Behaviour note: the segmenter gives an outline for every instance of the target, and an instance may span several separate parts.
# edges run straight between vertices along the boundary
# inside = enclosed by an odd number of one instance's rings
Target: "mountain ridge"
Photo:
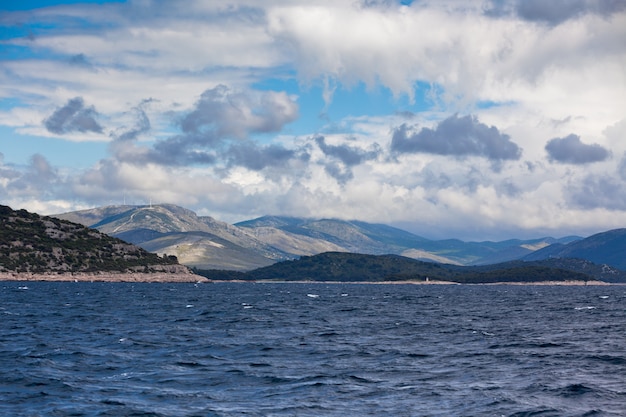
[[[245,230],[207,216],[198,216],[193,211],[171,204],[128,206],[112,206],[59,214],[54,216],[63,219],[71,219],[110,235],[121,238],[156,253],[176,256],[182,264],[196,268],[205,268],[222,267],[238,270],[255,268],[272,264],[277,261],[292,258],[292,256],[256,238]]]
[[[460,266],[496,264],[520,259],[530,261],[558,257],[586,259],[583,251],[570,254],[558,252],[577,242],[582,242],[580,248],[590,247],[583,238],[575,236],[559,238],[547,237],[532,239],[510,239],[503,241],[464,242],[458,239],[432,240],[395,227],[352,220],[303,218],[284,216],[264,216],[232,224],[226,223],[207,216],[197,216],[193,211],[171,204],[150,206],[110,206],[56,215],[61,218],[77,220],[88,226],[124,239],[157,253],[178,256],[180,263],[199,269],[225,269],[237,271],[247,271],[271,265],[277,262],[328,252],[350,252],[375,255],[394,254],[420,260]],[[626,246],[619,242],[626,237],[618,232],[614,244],[618,246],[617,253],[608,262],[600,255],[607,250],[602,248],[602,242],[613,233],[597,238],[594,262],[615,267]]]
[[[583,258],[596,263],[603,263],[608,264],[622,270],[626,270],[626,228],[619,228],[595,234],[581,240],[565,245],[555,244],[534,252],[524,257],[523,260],[538,260],[552,258]]]

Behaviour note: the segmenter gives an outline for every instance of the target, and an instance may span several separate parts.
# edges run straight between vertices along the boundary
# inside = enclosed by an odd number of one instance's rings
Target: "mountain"
[[[310,255],[328,251],[356,252],[360,253],[377,254],[396,253],[405,249],[418,242],[424,242],[428,240],[412,234],[403,230],[380,224],[372,224],[356,221],[345,221],[333,219],[312,219],[272,216],[266,216],[257,219],[236,223],[235,226],[245,229],[259,238],[286,252],[301,255]]]
[[[527,283],[549,281],[561,282],[566,281],[586,281],[597,280],[591,275],[570,269],[559,267],[542,261],[530,262],[516,262],[493,265],[489,267],[446,265],[420,261],[396,255],[369,255],[339,252],[330,252],[311,256],[304,256],[297,260],[285,261],[251,271],[234,274],[230,271],[199,271],[200,274],[210,279],[236,279],[256,281],[274,281],[360,282],[414,281],[442,281],[471,284],[505,282]],[[621,282],[626,282],[626,274],[622,273]]]
[[[524,257],[523,260],[539,260],[553,258],[577,258],[584,259],[599,264],[605,264],[622,270],[626,270],[626,228],[611,230],[593,235],[584,239],[565,244],[557,243],[534,252]]]
[[[182,264],[200,269],[220,269],[240,271],[251,270],[270,265],[280,261],[327,252],[349,252],[374,255],[393,254],[418,260],[456,265],[487,265],[523,259],[544,259],[556,256],[557,251],[580,242],[582,238],[574,236],[557,239],[549,237],[527,240],[513,239],[504,241],[465,242],[457,239],[431,240],[388,225],[333,219],[318,219],[276,216],[266,216],[233,224],[229,224],[207,216],[198,216],[193,211],[174,205],[164,204],[145,206],[112,206],[61,214],[56,217],[78,222],[124,240],[138,245],[151,252],[176,256]],[[580,253],[558,255],[558,257],[577,257],[594,261],[607,254],[607,248],[596,250],[598,256],[589,259],[582,248]],[[618,249],[616,260],[624,250]]]
[[[266,216],[232,225],[206,216],[198,216],[192,211],[175,205],[166,204],[151,206],[109,206],[45,217],[0,206],[3,224],[0,236],[0,270],[49,271],[89,271],[113,268],[120,270],[149,269],[153,265],[180,263],[202,270],[251,271],[249,277],[259,274],[276,263],[285,268],[286,262],[300,257],[305,260],[322,253],[340,253],[356,255],[389,256],[384,268],[367,258],[333,257],[330,261],[353,260],[345,263],[364,262],[350,279],[372,275],[380,278],[380,271],[394,279],[425,276],[437,277],[441,267],[446,271],[441,277],[468,280],[502,278],[503,274],[510,279],[525,279],[522,274],[533,273],[537,276],[554,275],[554,270],[580,274],[607,282],[626,282],[622,269],[626,270],[626,229],[618,229],[600,233],[584,239],[574,236],[558,239],[510,240],[499,242],[465,242],[454,239],[435,241],[387,225],[332,219],[314,219],[274,216]],[[28,223],[31,229],[16,229],[14,225]],[[54,245],[49,239],[58,239]],[[116,238],[109,243],[109,236]]]
[[[27,212],[26,210],[14,210],[7,206],[0,206],[0,272],[38,273],[91,272],[173,272],[187,270],[180,265],[175,257],[160,257],[141,248],[82,225],[68,221]]]
[[[207,217],[197,216],[193,211],[174,205],[164,204],[144,206],[111,206],[61,214],[55,217],[74,221],[137,245],[151,252],[177,256],[180,263],[192,267],[204,269],[216,268],[238,270],[247,270],[269,265],[283,259],[292,259],[292,255],[284,252],[258,239],[244,229]]]
[[[379,255],[384,254],[396,254],[420,260],[459,265],[488,264],[518,259],[538,249],[559,242],[564,244],[578,238],[570,237],[558,240],[550,237],[530,240],[509,240],[501,242],[466,242],[455,239],[435,241],[383,224],[372,224],[360,221],[345,221],[333,219],[313,219],[275,216],[266,216],[238,223],[234,225],[246,229],[258,238],[286,252],[298,255],[312,255],[326,251],[337,251]]]

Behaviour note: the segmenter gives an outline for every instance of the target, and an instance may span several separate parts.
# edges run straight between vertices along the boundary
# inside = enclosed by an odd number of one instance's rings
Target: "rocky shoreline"
[[[4,272],[0,274],[0,281],[55,281],[59,282],[63,281],[68,282],[138,282],[161,283],[186,283],[209,282],[206,278],[189,272],[185,273],[180,272],[174,273],[161,272],[147,273],[119,273],[109,272],[87,273],[48,273],[42,274],[24,273]]]

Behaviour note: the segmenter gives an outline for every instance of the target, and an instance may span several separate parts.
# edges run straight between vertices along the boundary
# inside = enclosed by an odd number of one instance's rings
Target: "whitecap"
[[[607,299],[610,297],[607,295],[603,295],[598,297],[601,299]]]
[[[192,304],[188,304],[187,303],[186,308],[190,308],[195,306]]]
[[[311,293],[307,294],[308,297],[313,298],[317,298],[320,296],[317,294],[312,294]]]
[[[576,307],[573,309],[578,310],[587,310],[596,309],[596,307],[594,306],[585,306],[581,307]]]
[[[30,288],[27,286],[19,286],[18,289],[21,290],[27,290]]]

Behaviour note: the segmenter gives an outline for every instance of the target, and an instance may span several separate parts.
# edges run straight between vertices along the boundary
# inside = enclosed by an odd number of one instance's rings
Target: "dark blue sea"
[[[0,416],[518,416],[626,416],[626,286],[582,287],[536,286],[277,284],[229,283],[197,284],[0,282]]]

